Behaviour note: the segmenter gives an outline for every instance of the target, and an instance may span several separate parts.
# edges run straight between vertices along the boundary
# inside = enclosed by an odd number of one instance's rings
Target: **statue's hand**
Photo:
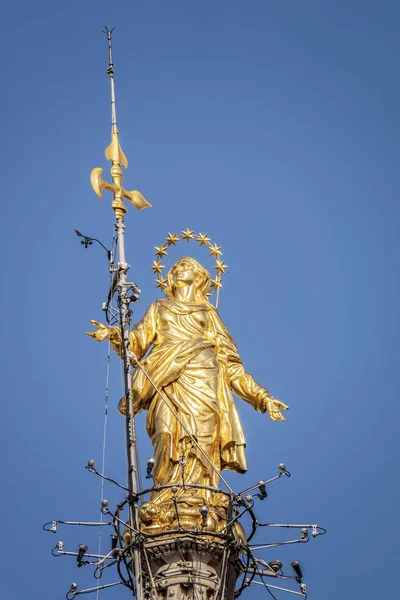
[[[86,332],[87,335],[95,339],[99,342],[109,338],[110,334],[110,328],[107,326],[97,322],[98,321],[92,320],[91,319],[91,323],[94,327],[98,328],[93,332]]]
[[[282,421],[286,421],[286,420],[281,413],[281,409],[288,410],[289,408],[287,405],[280,401],[275,398],[268,396],[263,403],[268,413],[270,418],[274,421],[278,420]]]

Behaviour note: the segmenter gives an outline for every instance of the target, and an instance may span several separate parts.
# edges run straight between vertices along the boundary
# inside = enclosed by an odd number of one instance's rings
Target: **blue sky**
[[[399,490],[397,481],[398,433],[398,284],[399,37],[399,2],[346,1],[186,0],[136,2],[16,1],[2,8],[2,171],[3,343],[1,349],[3,407],[0,446],[3,457],[2,593],[10,600],[28,597],[46,599],[63,598],[72,580],[90,586],[90,574],[65,558],[53,559],[49,552],[59,538],[72,550],[81,542],[96,550],[97,534],[80,530],[44,534],[40,526],[49,519],[97,520],[100,500],[100,481],[83,469],[89,457],[101,465],[107,349],[84,336],[91,318],[102,320],[101,306],[108,289],[107,261],[99,248],[83,249],[72,231],[76,228],[111,245],[113,218],[109,197],[102,203],[90,189],[89,173],[96,166],[107,167],[103,151],[109,142],[110,120],[106,41],[101,31],[105,23],[116,26],[114,41],[118,121],[122,146],[131,163],[124,179],[127,189],[138,188],[154,204],[152,210],[127,213],[126,248],[132,276],[143,290],[135,320],[158,295],[150,269],[153,250],[169,232],[190,227],[209,234],[223,249],[228,268],[221,296],[220,314],[236,341],[247,369],[290,407],[287,424],[273,423],[237,400],[248,443],[249,472],[244,476],[231,475],[228,480],[238,489],[275,474],[278,463],[285,462],[293,476],[271,486],[269,499],[259,506],[260,519],[271,522],[320,522],[329,535],[267,556],[288,562],[300,558],[311,599],[393,597],[399,552],[397,537]],[[121,394],[119,362],[112,357],[106,472],[124,481],[124,423],[115,410]],[[142,414],[137,421],[143,463],[151,453]],[[126,589],[102,592],[102,598],[128,598]],[[194,255],[212,270],[211,258],[193,247]],[[170,263],[193,248],[181,245],[171,254]],[[115,490],[105,488],[110,504],[121,499]],[[246,593],[260,599],[266,592],[258,588]]]

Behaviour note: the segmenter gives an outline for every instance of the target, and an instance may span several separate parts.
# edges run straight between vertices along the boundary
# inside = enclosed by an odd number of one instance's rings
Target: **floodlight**
[[[88,546],[84,544],[80,544],[78,548],[78,552],[77,557],[78,567],[80,567],[84,564],[82,561],[84,555],[88,549]]]
[[[208,506],[204,505],[201,507],[200,507],[199,511],[202,517],[203,522],[203,526],[205,526],[207,523],[208,516],[209,512],[209,510]]]
[[[301,583],[303,576],[302,571],[300,567],[300,564],[298,560],[295,560],[290,563],[290,564],[295,572],[296,574],[296,580],[300,583]]]
[[[153,458],[149,458],[147,462],[147,470],[146,479],[148,479],[152,477],[152,473],[155,465],[155,459]]]

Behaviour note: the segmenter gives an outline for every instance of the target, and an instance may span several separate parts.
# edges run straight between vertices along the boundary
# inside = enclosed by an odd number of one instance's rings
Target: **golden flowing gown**
[[[245,454],[245,439],[231,390],[261,412],[265,412],[265,400],[269,392],[259,385],[244,368],[235,344],[213,306],[206,302],[181,302],[171,296],[154,302],[148,309],[141,321],[135,325],[130,334],[130,348],[140,360],[143,367],[162,393],[183,424],[218,470],[229,469],[242,473],[247,470]],[[142,410],[148,410],[146,427],[154,448],[155,467],[154,472],[154,483],[159,485],[179,483],[194,484],[218,486],[218,476],[193,443],[184,429],[140,369],[136,369],[132,382],[132,391],[134,414]],[[121,333],[119,328],[113,327],[110,334],[111,345],[120,355],[121,349]],[[184,474],[180,462],[183,458],[185,462]],[[158,493],[158,502],[162,501],[163,493]],[[165,498],[169,495],[166,489]],[[152,345],[151,351],[145,356]]]

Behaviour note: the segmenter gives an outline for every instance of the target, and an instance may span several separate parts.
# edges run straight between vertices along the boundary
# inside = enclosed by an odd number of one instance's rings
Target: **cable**
[[[249,569],[251,554],[248,549],[249,548],[245,547],[243,548],[246,553],[247,559],[247,561],[242,574],[243,577],[241,586],[239,590],[235,590],[234,595],[235,598],[239,597],[241,594],[244,588],[249,586],[251,582],[249,583],[246,582],[247,576]],[[255,575],[255,573],[254,572],[252,575],[253,579]],[[240,559],[240,564],[242,564],[242,562]]]
[[[106,442],[107,434],[108,416],[109,394],[109,377],[110,373],[111,351],[111,343],[109,339],[108,344],[107,364],[106,373],[105,401],[105,409],[103,429],[103,436],[102,459],[102,473],[104,476],[105,466]],[[102,524],[99,529],[99,536],[98,553],[101,554],[102,536]],[[101,491],[100,506],[104,499],[104,479],[102,476],[101,481]],[[99,598],[100,585],[98,584],[96,592],[96,600]],[[101,524],[103,521],[103,514],[101,511],[100,518]]]
[[[275,596],[271,591],[267,585],[264,580],[261,572],[259,571],[255,557],[250,549],[249,550],[249,551],[253,559],[253,563],[255,568],[255,570],[260,577],[261,581],[265,588],[272,597],[275,600],[277,600]]]
[[[114,480],[100,473],[96,470],[94,466],[89,466],[89,465],[85,467],[88,471],[95,474],[104,480],[108,481],[108,482],[112,483],[121,489],[129,493],[131,492],[128,488],[120,484]]]
[[[134,584],[132,578],[131,572],[125,556],[126,548],[122,555],[122,559],[127,570],[128,575],[129,579],[129,584],[123,576],[121,572],[121,563],[120,560],[117,564],[117,570],[120,577],[124,584],[128,587],[134,592]],[[122,536],[120,530],[120,523],[122,522],[119,518],[119,509],[117,506],[117,511],[115,515],[110,514],[114,517],[114,529],[118,537],[122,548],[125,542]],[[115,521],[118,521],[116,526]],[[127,525],[126,523],[123,524]]]
[[[136,465],[136,476],[138,484],[139,492],[140,494],[143,490],[142,479],[140,464],[140,460],[138,443],[136,441],[135,445]]]
[[[265,588],[272,597],[275,600],[277,600],[276,596],[273,594],[267,585],[264,581],[262,576],[260,576],[261,580],[264,585]]]
[[[104,477],[105,467],[106,444],[107,436],[108,417],[109,397],[109,384],[110,374],[111,352],[111,341],[108,340],[107,364],[106,371],[105,400],[103,432],[102,461],[102,474]],[[113,260],[110,258],[115,256],[116,242],[116,235],[114,230],[111,248],[112,248],[112,252],[108,254],[110,261]],[[104,497],[104,479],[102,476],[101,481],[101,500],[100,504],[102,504]],[[101,554],[102,536],[102,526],[100,526],[99,533],[99,555]],[[112,281],[112,274],[111,269],[114,269],[115,259],[114,259],[113,263],[110,262],[110,286]],[[99,583],[96,592],[96,600],[99,598]],[[101,511],[100,520],[102,524],[103,521],[103,514]],[[108,315],[108,309],[105,314]]]

